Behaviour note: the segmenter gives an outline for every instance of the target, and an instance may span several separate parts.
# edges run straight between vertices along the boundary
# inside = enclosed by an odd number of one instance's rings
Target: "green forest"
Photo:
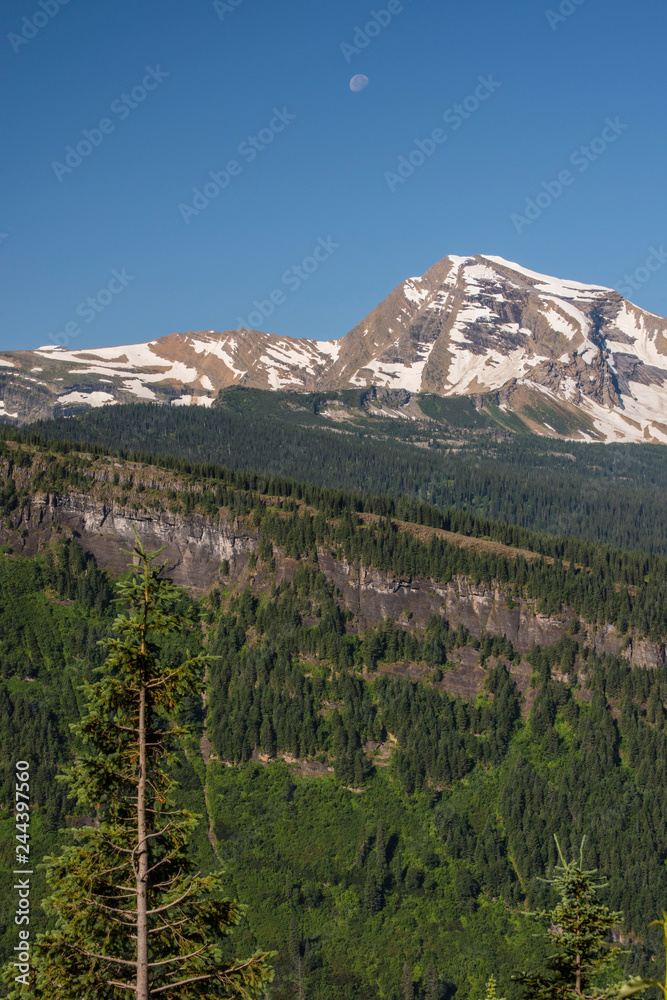
[[[316,556],[317,546],[325,546],[349,563],[375,567],[397,575],[418,576],[447,584],[454,576],[466,577],[475,585],[501,585],[511,602],[515,597],[536,601],[539,613],[556,613],[567,606],[591,624],[613,623],[623,636],[631,629],[658,642],[667,637],[667,557],[573,538],[543,534],[455,509],[444,510],[406,497],[399,499],[323,487],[270,475],[259,475],[172,458],[156,459],[147,454],[132,455],[133,465],[123,476],[108,459],[111,450],[98,445],[84,455],[70,441],[50,443],[50,451],[36,450],[46,442],[32,435],[29,447],[16,446],[16,432],[5,432],[5,442],[0,441],[0,458],[6,465],[0,493],[0,511],[12,519],[32,490],[58,495],[69,488],[84,494],[92,492],[104,501],[115,499],[142,512],[166,510],[187,515],[197,511],[214,518],[226,510],[259,528],[260,542],[279,545],[290,557]],[[491,547],[461,547],[437,530],[505,545],[502,553]],[[403,522],[435,529],[427,542],[419,533],[400,529]],[[160,468],[171,473],[168,483],[157,474]],[[368,524],[363,515],[374,515]]]
[[[228,472],[199,481],[191,470],[170,499],[186,511],[221,501],[258,528],[259,544],[254,564],[270,582],[281,559],[294,559],[292,579],[253,588],[253,573],[231,586],[225,578],[196,603],[183,591],[179,600],[201,618],[201,627],[163,646],[164,659],[204,650],[212,656],[198,695],[187,699],[182,715],[196,735],[173,765],[181,802],[203,816],[192,848],[204,872],[224,866],[229,893],[248,907],[237,937],[240,951],[275,949],[273,997],[436,999],[483,997],[489,976],[496,976],[499,995],[518,1000],[523,988],[513,975],[545,962],[545,945],[526,913],[553,905],[553,891],[544,880],[558,861],[554,837],[572,854],[586,834],[586,865],[598,868],[606,884],[600,895],[609,908],[622,911],[624,946],[618,976],[651,972],[654,948],[647,922],[659,913],[667,896],[665,860],[667,733],[667,668],[631,670],[623,657],[597,656],[577,629],[526,656],[532,672],[528,699],[522,698],[511,670],[523,658],[503,636],[475,636],[435,614],[421,631],[386,618],[359,632],[316,560],[320,544],[373,564],[433,575],[517,573],[508,583],[539,591],[558,581],[563,599],[584,600],[560,561],[476,562],[480,555],[446,544],[425,544],[379,514],[371,527],[360,520],[354,495],[292,484],[280,504],[261,502],[276,480],[247,482]],[[75,539],[63,539],[32,559],[6,550],[0,565],[2,631],[0,697],[4,802],[8,802],[14,760],[19,756],[33,761],[33,850],[43,856],[61,843],[61,827],[83,821],[53,778],[74,749],[68,726],[81,714],[81,684],[101,661],[100,639],[109,634],[115,612],[113,583]],[[11,474],[38,470],[52,486],[91,488],[94,459],[65,455],[45,464],[36,455],[11,448]],[[448,694],[443,683],[455,649],[474,656],[486,676],[479,695],[467,702]],[[601,581],[657,571],[662,560],[591,546],[584,551],[597,559]],[[157,501],[158,488],[138,491],[135,470],[120,474],[118,486],[147,504]],[[4,516],[11,519],[25,499],[9,475],[3,491]],[[13,819],[0,821],[0,842],[5,878],[11,861]],[[12,947],[8,898],[2,912],[4,957]],[[408,679],[409,665],[418,665],[423,680]],[[312,510],[301,509],[294,495],[300,491]],[[601,617],[618,612],[604,604]]]
[[[0,730],[4,819],[0,813],[0,862],[8,879],[13,852],[12,781],[15,760],[31,759],[32,851],[43,858],[64,843],[63,829],[88,823],[57,778],[79,745],[70,728],[83,713],[82,683],[93,680],[117,611],[114,581],[70,531],[58,529],[35,556],[25,555],[31,529],[23,516],[35,493],[56,505],[68,494],[116,505],[140,522],[163,515],[237,525],[254,540],[252,552],[235,568],[223,559],[217,581],[200,599],[180,590],[177,605],[199,622],[187,635],[166,639],[159,654],[166,665],[207,652],[197,692],[182,703],[182,720],[193,732],[171,765],[180,805],[202,815],[191,845],[197,867],[206,874],[223,867],[226,890],[247,907],[235,938],[239,952],[276,951],[271,995],[279,1000],[445,1000],[484,997],[491,976],[499,997],[520,1000],[527,984],[520,974],[546,966],[548,946],[529,914],[554,907],[557,840],[567,857],[575,857],[584,838],[584,865],[600,872],[600,902],[621,913],[614,978],[655,974],[658,933],[646,927],[667,901],[667,791],[667,666],[631,668],[625,656],[596,653],[594,636],[612,626],[625,642],[641,636],[660,645],[667,637],[667,560],[659,488],[665,465],[657,449],[606,449],[612,460],[560,443],[502,439],[464,412],[456,433],[477,433],[476,443],[438,456],[410,446],[409,427],[379,441],[305,428],[279,398],[274,421],[262,421],[254,394],[239,393],[215,411],[176,411],[168,440],[160,440],[162,411],[149,406],[104,411],[28,429],[3,428],[0,438],[0,515],[6,540],[0,561]],[[536,615],[566,615],[567,627],[549,644],[519,651],[503,634],[472,633],[439,610],[416,627],[409,616],[361,621],[323,570],[323,557],[396,577],[499,589],[508,608],[526,606]],[[257,429],[257,472],[221,444],[246,405]],[[481,688],[465,698],[449,693],[448,674],[462,662],[481,673]],[[11,898],[2,899],[2,958],[12,949]],[[357,446],[376,450],[372,461],[357,451],[364,477],[347,462]],[[320,435],[320,473],[303,436]],[[45,895],[44,870],[36,869],[35,894]],[[304,401],[315,421],[318,399]],[[48,926],[36,907],[35,930]],[[282,433],[292,450],[276,448]]]
[[[198,407],[177,408],[135,403],[90,410],[78,416],[39,422],[22,433],[50,441],[69,438],[132,454],[148,454],[183,459],[193,464],[215,464],[359,492],[417,499],[442,508],[455,508],[527,529],[667,555],[667,531],[662,502],[667,486],[667,465],[661,445],[606,445],[542,439],[524,433],[510,434],[474,408],[470,400],[426,397],[420,401],[425,421],[372,417],[366,404],[372,390],[347,391],[326,395],[231,389],[220,393],[213,409]],[[322,415],[335,404],[349,419],[339,422]]]

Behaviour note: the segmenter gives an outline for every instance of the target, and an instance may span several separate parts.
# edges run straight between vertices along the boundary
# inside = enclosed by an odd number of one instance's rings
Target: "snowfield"
[[[512,410],[511,393],[524,386],[585,415],[605,440],[653,440],[667,443],[667,321],[628,302],[611,288],[548,276],[494,255],[450,256],[444,258],[421,276],[406,279],[346,336],[336,340],[299,339],[255,330],[209,330],[170,335],[144,343],[76,350],[49,344],[29,352],[7,352],[0,360],[6,384],[34,382],[58,404],[94,407],[136,400],[211,407],[219,390],[233,385],[286,391],[322,390],[373,385],[416,393],[426,390],[452,395],[505,392],[501,408]],[[0,401],[0,416],[20,419],[15,406]],[[545,419],[544,432],[555,433]],[[42,382],[31,378],[28,372],[41,375]]]

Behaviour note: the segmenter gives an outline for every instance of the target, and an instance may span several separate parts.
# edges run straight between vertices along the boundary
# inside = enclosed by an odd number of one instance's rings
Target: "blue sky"
[[[0,13],[0,50],[2,54],[0,260],[2,283],[0,349],[22,349],[51,342],[73,322],[80,329],[70,348],[140,342],[177,331],[233,328],[263,307],[261,329],[320,339],[343,336],[402,279],[422,272],[446,254],[499,254],[535,270],[619,288],[632,278],[634,302],[667,316],[667,259],[655,272],[642,269],[651,251],[667,244],[666,125],[663,73],[667,10],[663,0],[514,0],[510,3],[438,0],[336,0],[325,3],[302,0],[109,0],[13,0]],[[356,94],[348,86],[353,74],[366,74],[370,84]]]

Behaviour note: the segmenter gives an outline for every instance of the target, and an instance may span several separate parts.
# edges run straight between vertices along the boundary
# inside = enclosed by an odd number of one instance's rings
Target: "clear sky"
[[[7,0],[0,14],[2,152],[0,222],[1,350],[30,348],[51,342],[73,322],[81,332],[67,341],[71,349],[145,341],[177,331],[235,328],[243,322],[283,334],[327,339],[342,336],[404,278],[422,273],[445,254],[497,254],[541,272],[616,287],[628,294],[626,274],[633,278],[632,301],[667,316],[666,110],[664,73],[667,6],[663,0],[377,0],[70,0]],[[355,74],[366,75],[369,85],[354,93],[348,83]],[[266,313],[254,323],[257,301]]]

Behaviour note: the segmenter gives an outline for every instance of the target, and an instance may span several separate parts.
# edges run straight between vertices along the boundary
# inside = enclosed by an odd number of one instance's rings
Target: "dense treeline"
[[[503,664],[488,670],[486,688],[489,698],[468,705],[426,685],[383,676],[363,682],[354,672],[355,666],[403,658],[407,650],[393,636],[403,631],[390,622],[361,636],[345,635],[330,586],[321,575],[302,565],[294,585],[260,607],[248,592],[219,618],[210,649],[219,657],[211,676],[210,738],[223,760],[247,761],[254,751],[311,758],[321,752],[336,760],[336,773],[342,782],[360,785],[369,775],[363,747],[367,741],[386,741],[388,731],[395,734],[398,748],[392,764],[407,795],[419,789],[451,787],[477,770],[500,766],[504,776],[498,801],[506,835],[501,837],[493,821],[473,829],[461,814],[450,823],[451,804],[436,813],[436,822],[453,855],[471,863],[478,886],[489,884],[486,862],[503,868],[501,883],[520,890],[509,872],[508,855],[514,859],[531,905],[541,903],[545,890],[537,878],[553,861],[553,834],[566,830],[574,845],[593,821],[596,834],[596,860],[608,867],[611,905],[625,909],[629,924],[640,932],[645,913],[655,910],[667,888],[661,837],[667,828],[667,792],[660,787],[667,760],[667,671],[630,670],[625,660],[584,652],[570,635],[545,650],[535,646],[530,656],[538,688],[528,727],[520,727],[520,706],[516,687]],[[431,666],[445,663],[454,645],[474,642],[464,629],[458,635],[434,619],[423,635],[411,635],[407,659]],[[590,705],[578,701],[569,685],[552,679],[552,671],[569,672],[577,660],[585,663],[592,690]],[[485,637],[475,644],[483,661],[492,654],[506,664],[517,658],[509,642]],[[624,808],[629,812],[622,823],[611,820]],[[304,669],[304,659],[315,655],[315,663]],[[615,703],[622,702],[621,719],[616,718]]]
[[[230,611],[219,616],[208,648],[215,659],[210,670],[211,706],[209,710],[209,734],[222,759],[235,763],[247,761],[255,750],[272,757],[279,753],[308,758],[323,753],[332,755],[337,776],[347,784],[361,785],[368,770],[361,747],[370,740],[381,742],[387,735],[378,713],[378,705],[354,672],[363,666],[374,672],[379,661],[417,661],[442,673],[451,649],[468,644],[481,647],[462,626],[453,631],[442,616],[433,616],[422,636],[401,629],[390,619],[358,636],[346,634],[346,617],[337,604],[331,584],[311,566],[300,565],[289,588],[279,590],[272,601],[260,604],[247,589]],[[305,675],[299,660],[303,655],[327,666]],[[246,645],[248,629],[264,637],[262,642]],[[427,778],[427,771],[418,766],[416,779],[421,786]],[[335,706],[330,716],[320,714],[325,703]],[[506,645],[489,639],[488,649]],[[404,782],[415,788],[415,776]]]
[[[54,830],[64,820],[64,794],[60,786],[53,784],[59,762],[63,760],[69,740],[66,720],[76,717],[78,702],[77,686],[102,661],[98,643],[108,627],[113,591],[107,575],[98,569],[93,558],[74,541],[67,541],[53,548],[40,560],[0,560],[0,757],[2,780],[0,801],[8,802],[12,791],[11,762],[28,757],[33,762],[31,793],[36,804],[47,805],[47,825]]]
[[[159,507],[168,502],[187,513],[197,509],[214,517],[223,506],[237,517],[252,513],[254,526],[260,524],[262,539],[278,543],[290,556],[313,555],[318,545],[331,545],[348,560],[399,574],[416,575],[446,582],[456,575],[469,577],[475,584],[495,584],[537,601],[543,613],[558,612],[565,603],[590,623],[615,623],[623,634],[631,628],[658,641],[667,634],[667,559],[660,556],[611,548],[583,540],[536,534],[526,529],[486,520],[464,511],[442,510],[418,501],[357,494],[274,477],[240,472],[208,465],[197,466],[169,457],[160,464],[179,474],[178,488],[153,496],[140,476],[128,470],[123,476],[72,450],[72,443],[58,442],[52,446],[68,458],[48,460],[0,442],[9,467],[4,487],[5,513],[13,513],[20,501],[12,476],[17,465],[22,471],[36,462],[32,487],[57,494],[71,487],[83,491],[106,484],[130,491],[136,506]],[[462,548],[434,535],[428,543],[399,528],[394,519],[521,547],[547,558],[537,559],[499,554],[491,548]],[[359,524],[358,513],[372,513],[380,520],[374,525]],[[280,498],[280,511],[262,496]],[[133,456],[147,461],[150,456]]]
[[[172,456],[157,456],[145,451],[131,452],[123,448],[114,451],[107,446],[87,443],[84,450],[96,455],[116,454],[126,461],[159,467],[200,482],[199,489],[192,490],[191,507],[198,503],[212,511],[223,505],[245,511],[258,504],[256,493],[302,501],[318,510],[326,517],[335,517],[348,512],[371,513],[495,541],[564,560],[572,560],[589,565],[596,555],[602,554],[602,558],[627,562],[635,557],[640,572],[648,573],[653,565],[663,566],[663,562],[641,553],[634,555],[626,550],[583,540],[540,533],[512,524],[479,516],[464,510],[450,509],[442,510],[428,503],[404,495],[398,498],[331,487],[324,487],[278,475],[241,471],[208,463],[195,463]],[[26,440],[34,447],[49,447],[53,453],[67,455],[67,461],[53,461],[39,470],[35,483],[38,488],[59,490],[68,485],[83,487],[95,480],[94,474],[85,472],[92,464],[87,458],[76,458],[81,445],[71,439],[51,441],[31,433]],[[4,510],[9,513],[17,504],[15,486],[9,481],[3,485]],[[32,457],[26,452],[13,453],[5,449],[4,453],[10,460],[9,477],[14,463],[30,466]],[[0,439],[22,439],[18,432],[3,430]],[[122,481],[129,490],[133,487],[133,477],[130,472]]]
[[[237,389],[220,395],[220,407],[211,410],[195,407],[177,409],[151,404],[134,404],[96,409],[79,416],[39,422],[25,432],[49,441],[68,439],[88,442],[129,454],[152,453],[203,465],[217,462],[239,470],[256,469],[271,475],[357,490],[361,482],[370,493],[419,499],[443,508],[453,507],[536,531],[576,536],[597,542],[667,554],[667,531],[661,503],[667,486],[667,465],[664,447],[649,445],[604,445],[551,441],[525,436],[499,441],[454,417],[454,427],[369,417],[347,426],[345,435],[322,429],[322,418],[316,416],[320,397]],[[438,436],[455,437],[456,448],[438,444]]]
[[[261,533],[284,547],[287,555],[297,557],[314,553],[317,545],[333,546],[348,562],[372,566],[398,575],[417,576],[447,582],[455,576],[467,577],[476,585],[497,583],[506,589],[538,600],[539,610],[544,613],[558,612],[565,603],[588,621],[616,623],[622,633],[633,627],[643,634],[659,640],[667,633],[667,578],[663,558],[596,548],[588,543],[573,543],[572,551],[583,549],[589,558],[582,568],[572,558],[568,565],[558,558],[553,562],[501,555],[492,550],[459,547],[434,534],[427,544],[409,532],[400,530],[388,517],[374,525],[365,526],[352,514],[330,521],[322,514],[294,513],[287,519],[270,510],[261,525]],[[415,509],[413,517],[422,513]]]
[[[217,617],[210,647],[222,658],[212,667],[208,733],[221,760],[247,762],[242,797],[255,802],[260,815],[250,815],[225,777],[213,784],[232,796],[245,817],[241,824],[228,800],[221,800],[215,830],[232,844],[234,878],[252,894],[256,926],[275,926],[276,942],[290,912],[298,912],[315,940],[327,935],[334,912],[345,922],[348,971],[344,977],[340,937],[324,956],[317,945],[305,966],[311,989],[335,977],[339,996],[367,995],[362,944],[395,955],[391,942],[414,930],[410,915],[418,912],[420,929],[431,920],[442,921],[441,948],[453,930],[451,912],[474,914],[493,897],[510,906],[546,907],[550,888],[540,878],[556,862],[554,833],[566,850],[575,849],[586,832],[592,841],[589,864],[599,866],[610,883],[604,899],[624,912],[626,927],[642,935],[648,913],[657,912],[667,892],[664,852],[667,798],[662,779],[667,753],[667,670],[631,670],[621,657],[599,657],[566,635],[553,647],[531,650],[536,696],[528,721],[522,723],[518,691],[506,666],[518,656],[505,639],[492,653],[490,636],[477,643],[481,660],[488,662],[483,696],[467,704],[435,687],[385,674],[382,663],[404,653],[396,624],[389,621],[362,635],[345,635],[330,606],[336,596],[320,575],[302,564],[294,585],[257,604],[248,592]],[[318,825],[311,793],[298,798],[295,782],[269,804],[264,798],[272,780],[252,766],[252,753],[283,754],[328,762],[340,784],[363,788],[373,805],[370,816],[360,804],[356,820],[357,840],[345,847],[330,845],[326,856],[290,839],[301,822]],[[452,642],[471,643],[470,638],[431,622],[425,633],[411,635],[411,661],[446,665]],[[404,810],[386,821],[396,784],[404,797],[429,803],[431,834],[416,842]],[[443,982],[457,983],[471,997],[454,960],[449,966],[422,935],[421,971],[433,960]],[[388,773],[395,779],[391,795],[370,761],[376,743],[391,747],[396,739]],[[387,975],[379,978],[389,996],[401,968],[390,958]],[[577,699],[578,671],[585,670],[591,701]],[[321,887],[324,882],[347,894],[347,917],[341,917],[339,896]],[[290,864],[299,875],[288,876],[289,892],[275,873]],[[319,804],[331,830],[337,828],[331,805]],[[382,833],[369,831],[384,814]],[[552,677],[572,674],[571,684]],[[383,916],[383,925],[372,923],[374,913]],[[283,825],[286,840],[274,834]]]
[[[108,579],[76,542],[65,542],[51,549],[45,557],[35,560],[0,557],[0,809],[0,817],[12,817],[0,823],[0,867],[5,880],[14,867],[13,813],[16,761],[29,761],[30,802],[33,809],[31,827],[31,853],[40,860],[56,846],[59,832],[72,809],[64,788],[55,778],[69,754],[71,738],[69,724],[79,719],[81,684],[92,676],[92,670],[102,662],[98,641],[105,635],[110,622],[112,590]],[[5,891],[0,900],[0,947],[5,957],[16,944],[11,891]],[[37,868],[33,881],[33,891],[39,899],[45,893],[44,872]],[[43,926],[41,912],[35,906],[34,926]]]
[[[667,734],[667,670],[631,670],[623,658],[596,656],[577,634],[563,636],[554,647],[532,649],[534,704],[526,720],[511,670],[521,658],[506,639],[484,635],[478,641],[436,614],[420,632],[387,619],[358,634],[336,591],[312,562],[301,559],[292,580],[259,594],[215,590],[203,600],[209,667],[206,729],[201,700],[192,698],[185,713],[209,742],[208,803],[219,852],[229,863],[230,885],[250,907],[241,942],[279,948],[277,998],[293,994],[297,975],[306,994],[325,999],[398,995],[405,973],[419,998],[456,996],[476,997],[493,971],[509,1000],[519,996],[508,977],[537,947],[517,911],[548,905],[549,888],[540,878],[554,861],[554,832],[567,851],[589,833],[590,859],[609,881],[605,900],[624,911],[626,928],[639,936],[667,897],[665,862]],[[79,684],[99,661],[98,638],[105,634],[113,614],[107,578],[73,540],[34,560],[6,556],[0,563],[4,631],[0,696],[4,804],[11,796],[11,766],[17,752],[30,757],[35,769],[36,847],[48,852],[69,808],[54,777],[69,749],[68,723],[79,716]],[[474,650],[487,675],[479,697],[467,703],[448,694],[441,683],[461,647]],[[194,743],[177,767],[183,795],[192,796],[204,774]],[[303,777],[273,759],[281,755],[297,759],[316,776]],[[424,679],[418,683],[401,676],[401,665],[417,664]],[[10,821],[0,825],[0,849],[8,858]],[[186,645],[196,652],[202,638],[193,630]],[[169,647],[162,655],[175,661],[184,648]],[[263,560],[273,558],[264,534]],[[588,690],[578,693],[581,676]]]

